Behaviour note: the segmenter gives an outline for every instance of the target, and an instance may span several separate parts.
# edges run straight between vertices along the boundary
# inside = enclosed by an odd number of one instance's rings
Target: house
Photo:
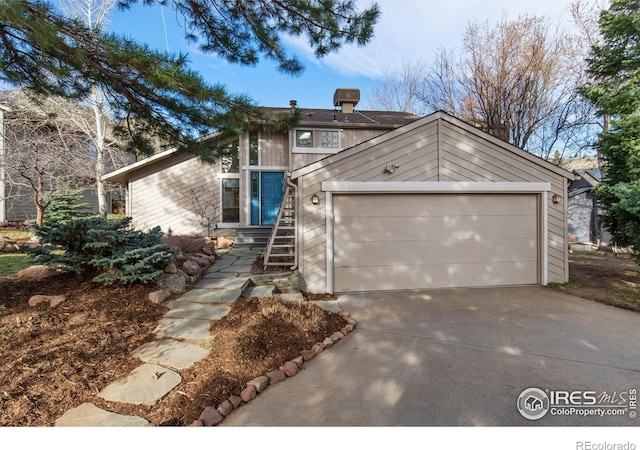
[[[33,198],[33,190],[26,181],[16,174],[15,169],[11,170],[11,147],[6,144],[5,133],[7,125],[5,120],[11,113],[12,100],[23,95],[18,91],[0,91],[0,223],[6,222],[19,223],[34,220],[36,216],[36,209]],[[107,200],[110,210],[107,212],[120,213],[124,202],[123,193],[117,188],[108,187]],[[98,212],[98,197],[96,188],[82,189],[82,198],[77,202],[91,204],[91,211]],[[116,164],[122,165],[108,158],[106,166],[117,167]],[[45,183],[45,191],[50,192],[49,185]],[[87,186],[87,181],[83,180],[81,187]],[[74,191],[74,186],[70,185],[69,189]]]
[[[596,201],[591,194],[592,189],[598,185],[602,180],[603,175],[601,170],[597,168],[590,168],[588,169],[578,169],[574,170],[575,180],[569,184],[568,193],[568,234],[570,243],[585,244],[589,244],[608,245],[611,238],[611,235],[603,227],[599,220],[599,216],[601,211]]]
[[[480,286],[529,285],[568,281],[566,191],[573,174],[493,137],[445,113],[437,112],[421,119],[406,113],[362,111],[356,109],[360,91],[339,88],[334,95],[335,110],[299,109],[300,123],[287,133],[268,135],[247,133],[232,145],[238,150],[212,166],[170,150],[107,175],[104,179],[128,186],[127,211],[138,227],[146,228],[158,225],[175,233],[201,233],[210,225],[211,216],[220,218],[215,226],[245,230],[275,223],[267,246],[265,262],[298,269],[302,290],[313,293]],[[202,204],[218,205],[219,212],[204,214]],[[293,100],[289,108],[298,108]],[[274,113],[286,111],[270,108]]]

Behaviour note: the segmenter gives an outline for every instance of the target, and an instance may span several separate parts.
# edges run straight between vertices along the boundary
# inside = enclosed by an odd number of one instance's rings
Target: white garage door
[[[334,195],[334,291],[339,292],[454,287],[521,285],[538,283],[538,237],[537,196],[533,194],[354,194],[348,195]]]

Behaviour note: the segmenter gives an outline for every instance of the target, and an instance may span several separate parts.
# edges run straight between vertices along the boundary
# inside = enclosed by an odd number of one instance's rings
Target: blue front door
[[[251,200],[251,225],[273,225],[275,222],[282,199],[284,188],[284,172],[250,172],[250,178]]]

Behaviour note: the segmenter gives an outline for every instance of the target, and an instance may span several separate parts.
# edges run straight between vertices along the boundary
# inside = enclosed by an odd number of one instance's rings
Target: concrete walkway
[[[250,296],[263,296],[273,294],[274,286],[252,286],[250,281],[252,264],[263,249],[247,248],[234,248],[227,250],[217,250],[218,257],[205,275],[194,288],[177,299],[165,304],[170,309],[161,320],[154,332],[158,340],[145,344],[132,352],[144,363],[124,378],[114,381],[96,395],[108,401],[140,405],[155,405],[183,380],[177,371],[190,368],[208,354],[211,321],[224,317],[230,310],[230,304],[243,294]],[[148,421],[140,417],[122,415],[103,410],[91,403],[84,403],[66,413],[55,422],[55,426],[146,426]]]

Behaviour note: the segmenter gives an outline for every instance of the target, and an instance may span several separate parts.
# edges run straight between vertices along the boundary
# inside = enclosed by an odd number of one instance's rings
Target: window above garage
[[[342,149],[341,142],[341,130],[302,129],[297,129],[293,131],[293,153],[314,153],[331,154],[336,153]]]

